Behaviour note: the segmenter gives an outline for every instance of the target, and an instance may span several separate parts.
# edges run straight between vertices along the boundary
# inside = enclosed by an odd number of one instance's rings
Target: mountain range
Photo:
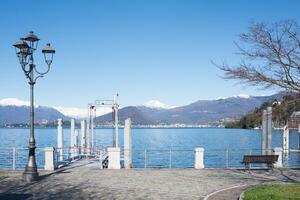
[[[254,96],[240,95],[227,98],[220,98],[213,100],[200,100],[185,106],[173,107],[166,108],[165,106],[161,107],[155,106],[145,106],[145,104],[140,106],[131,106],[125,107],[119,110],[119,119],[122,124],[126,118],[130,117],[134,125],[169,125],[174,124],[197,125],[207,125],[216,126],[221,125],[225,122],[237,120],[250,111],[260,106],[265,102],[273,100],[280,100],[284,96],[284,92],[269,96]],[[112,114],[110,113],[96,118],[96,124],[112,124]],[[153,105],[160,105],[156,103]]]
[[[220,98],[213,100],[200,100],[184,106],[170,106],[155,100],[149,101],[141,105],[124,107],[119,110],[119,120],[122,125],[125,119],[129,117],[131,118],[134,125],[167,125],[176,124],[199,125],[205,124],[214,126],[222,124],[225,122],[237,120],[250,111],[258,107],[264,102],[277,99],[278,101],[285,95],[281,93],[269,96],[253,96],[241,95],[225,98]],[[9,124],[27,124],[29,121],[29,102],[20,100],[13,98],[0,100],[0,125]],[[35,104],[35,122],[41,124],[54,123],[58,118],[62,118],[67,121],[71,118],[77,117],[78,120],[84,116],[84,109],[74,108],[53,107],[47,106],[40,106]],[[113,120],[108,108],[98,113],[101,113],[105,114],[95,118],[96,125],[111,125]]]

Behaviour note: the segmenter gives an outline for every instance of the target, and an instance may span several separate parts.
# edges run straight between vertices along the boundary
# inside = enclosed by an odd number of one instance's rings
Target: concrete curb
[[[203,200],[207,200],[212,196],[220,192],[221,192],[232,189],[242,187],[244,187],[248,185],[246,184],[242,185],[239,185],[233,186],[226,188],[221,189],[213,192],[205,196]]]
[[[257,184],[253,185],[249,185],[249,187],[247,188],[242,192],[238,198],[238,200],[243,200],[244,198],[244,196],[245,192],[246,192],[254,187],[258,185],[259,185],[261,184]]]
[[[245,191],[248,191],[246,190],[242,192],[238,198],[238,200],[243,200]]]

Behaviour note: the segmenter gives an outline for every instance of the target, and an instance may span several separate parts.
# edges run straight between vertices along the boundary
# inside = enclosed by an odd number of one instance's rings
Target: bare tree
[[[240,41],[239,43],[235,43],[238,49],[238,53],[242,58],[241,62],[236,66],[230,66],[227,64],[217,65],[224,73],[224,79],[235,79],[239,80],[243,83],[254,86],[260,86],[264,88],[277,87],[300,94],[300,28],[296,21],[282,21],[277,23],[272,24],[256,23],[252,23],[249,29],[248,33],[241,34],[239,37]]]

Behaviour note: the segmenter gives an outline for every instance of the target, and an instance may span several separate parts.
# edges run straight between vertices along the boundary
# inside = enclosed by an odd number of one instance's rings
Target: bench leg
[[[245,166],[245,172],[246,170],[250,171],[250,167],[249,163],[246,163]]]

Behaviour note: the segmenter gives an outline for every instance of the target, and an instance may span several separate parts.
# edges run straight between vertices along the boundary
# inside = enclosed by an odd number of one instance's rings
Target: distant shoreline
[[[199,125],[153,125],[134,125],[133,124],[132,129],[230,129],[234,130],[235,129],[244,129],[242,128],[227,128],[223,126],[219,126]],[[0,127],[2,129],[29,129],[29,126],[20,126],[14,125],[16,126],[4,126]],[[58,127],[54,126],[35,126],[35,129],[55,129]],[[98,126],[94,128],[97,129],[114,129],[114,127],[112,126]],[[261,130],[260,126],[255,128],[245,128],[245,130]],[[283,127],[274,127],[273,130],[283,130]],[[124,125],[119,125],[119,128],[122,129],[124,128]],[[66,129],[70,128],[70,126],[63,126],[64,129]],[[76,124],[76,128],[79,128],[80,130],[80,125],[78,124]],[[298,128],[290,128],[290,130],[298,130]]]
[[[137,127],[133,126],[132,129],[227,129],[224,127]],[[29,127],[0,127],[2,129],[29,129]],[[35,127],[35,129],[55,129],[58,127]],[[114,129],[114,127],[96,127],[93,129]],[[119,126],[120,129],[124,129],[124,126]],[[71,127],[62,127],[65,129],[69,129]],[[76,126],[76,128],[80,128],[80,126]],[[234,129],[238,129],[240,128],[236,128]]]

